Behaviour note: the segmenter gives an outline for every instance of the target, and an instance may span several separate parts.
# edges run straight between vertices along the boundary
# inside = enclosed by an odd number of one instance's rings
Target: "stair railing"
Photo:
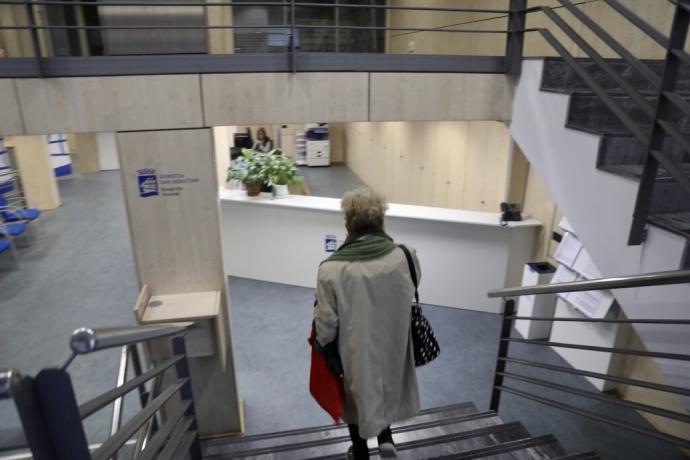
[[[645,148],[644,166],[637,197],[628,244],[638,245],[645,241],[647,220],[650,214],[652,199],[658,170],[661,165],[682,188],[690,194],[690,179],[671,159],[663,150],[663,140],[667,135],[690,156],[690,141],[671,120],[671,112],[674,107],[690,118],[690,104],[676,92],[680,64],[690,65],[690,55],[684,49],[690,22],[690,0],[679,0],[670,2],[676,6],[669,39],[617,0],[603,0],[607,4],[666,50],[665,64],[662,77],[657,76],[643,61],[639,60],[605,30],[569,0],[558,0],[559,4],[573,15],[651,84],[656,90],[656,103],[652,104],[606,61],[602,56],[550,7],[540,6],[519,10],[525,13],[541,12],[584,52],[607,76],[615,81],[626,95],[632,98],[651,121],[651,131],[637,123],[593,77],[585,68],[549,30],[544,28],[526,28],[523,32],[539,32],[542,36]],[[507,56],[508,63],[521,58],[523,50],[517,50],[514,45]],[[512,31],[509,38],[518,32]]]
[[[127,444],[132,459],[172,458],[187,454],[193,459],[201,459],[201,453],[191,389],[191,383],[184,336],[193,323],[171,323],[154,325],[98,329],[82,328],[76,330],[70,338],[71,356],[61,368],[42,369],[35,377],[21,375],[15,370],[0,371],[0,398],[12,398],[19,414],[27,444],[36,460],[68,459],[73,460],[100,460],[115,459]],[[117,347],[121,348],[117,386],[110,390],[83,403],[78,404],[70,376],[66,369],[77,356]],[[112,403],[113,412],[110,436],[92,451],[86,439],[83,420]],[[171,341],[172,357],[143,372],[136,345],[155,340],[167,340]],[[121,423],[123,398],[134,389],[138,390],[142,408],[125,423]],[[135,375],[127,381],[127,370],[131,364]],[[172,378],[164,377],[174,371]],[[129,445],[134,438],[134,449]]]
[[[522,320],[552,322],[567,322],[608,324],[653,324],[657,326],[690,326],[690,319],[646,318],[629,318],[541,317],[516,315],[515,298],[531,295],[560,294],[573,292],[671,285],[690,283],[690,269],[630,276],[493,290],[488,293],[489,298],[504,298],[504,310],[489,410],[498,412],[502,393],[507,393],[588,418],[607,425],[624,429],[681,447],[690,448],[690,440],[659,432],[650,428],[595,412],[548,397],[543,393],[524,390],[525,385],[540,390],[545,388],[566,394],[657,415],[690,425],[690,415],[661,407],[625,400],[609,395],[561,384],[555,377],[553,381],[526,375],[522,370],[530,368],[546,370],[550,373],[581,376],[669,393],[686,397],[690,396],[690,389],[646,380],[628,378],[617,375],[599,373],[573,367],[560,366],[531,359],[517,358],[509,354],[511,344],[518,343],[531,346],[563,348],[682,361],[690,361],[690,355],[615,347],[606,347],[538,340],[525,339],[513,336],[512,332],[515,321]],[[523,387],[519,388],[507,384],[506,379],[521,383]]]

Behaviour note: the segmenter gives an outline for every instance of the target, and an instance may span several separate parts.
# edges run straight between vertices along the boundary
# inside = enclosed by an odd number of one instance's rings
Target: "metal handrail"
[[[571,282],[529,286],[515,287],[492,290],[487,293],[488,297],[492,298],[503,297],[516,297],[530,295],[551,294],[608,289],[618,289],[668,285],[690,283],[690,270],[675,270],[669,271],[656,272],[638,275],[623,276]]]
[[[339,4],[332,3],[294,2],[294,6],[307,7],[334,8],[350,8],[396,10],[451,12],[488,13],[509,13],[509,10],[501,9],[475,8],[460,8],[444,7],[380,5],[345,3]],[[225,7],[229,6],[248,7],[264,6],[286,8],[292,7],[290,3],[280,2],[250,2],[224,1],[205,4],[190,2],[156,2],[153,6],[150,2],[134,1],[110,2],[106,1],[98,1],[97,6],[133,6],[178,7],[182,6],[203,7]],[[0,5],[29,5],[52,6],[56,5],[73,6],[95,6],[93,2],[79,1],[56,1],[34,0],[22,1],[0,0]]]
[[[17,386],[21,384],[22,377],[20,373],[15,369],[5,369],[0,372],[0,399],[7,399],[12,398],[16,390]]]
[[[176,322],[151,325],[145,325],[126,327],[121,327],[94,329],[83,327],[78,329],[73,332],[70,338],[70,347],[74,354],[87,354],[99,350],[133,344],[158,338],[167,337],[183,333],[195,324],[192,322]]]

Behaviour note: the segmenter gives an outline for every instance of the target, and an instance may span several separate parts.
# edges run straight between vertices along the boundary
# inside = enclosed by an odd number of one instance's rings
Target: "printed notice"
[[[566,233],[563,238],[554,256],[558,262],[572,268],[582,248],[582,244],[572,233]]]

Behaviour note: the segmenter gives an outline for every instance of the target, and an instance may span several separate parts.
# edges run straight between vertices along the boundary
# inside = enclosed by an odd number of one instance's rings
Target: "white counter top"
[[[495,213],[432,207],[390,203],[386,217],[421,220],[499,227],[500,223],[500,213]],[[246,192],[241,190],[219,189],[220,201],[240,202],[255,205],[305,209],[341,213],[340,200],[336,198],[321,197],[300,195],[292,195],[279,199],[274,199],[262,196],[254,197],[247,196]],[[534,219],[529,218],[519,222],[508,222],[507,227],[541,226],[540,222]]]

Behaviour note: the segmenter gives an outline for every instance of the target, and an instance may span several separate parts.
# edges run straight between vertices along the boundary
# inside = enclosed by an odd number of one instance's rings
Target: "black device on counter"
[[[251,149],[253,146],[253,142],[250,132],[244,133],[235,133],[233,136],[234,143],[234,147],[239,148],[246,148]]]
[[[501,210],[501,225],[506,227],[507,222],[516,221],[522,221],[520,205],[516,203],[509,203],[503,202],[500,204]]]

